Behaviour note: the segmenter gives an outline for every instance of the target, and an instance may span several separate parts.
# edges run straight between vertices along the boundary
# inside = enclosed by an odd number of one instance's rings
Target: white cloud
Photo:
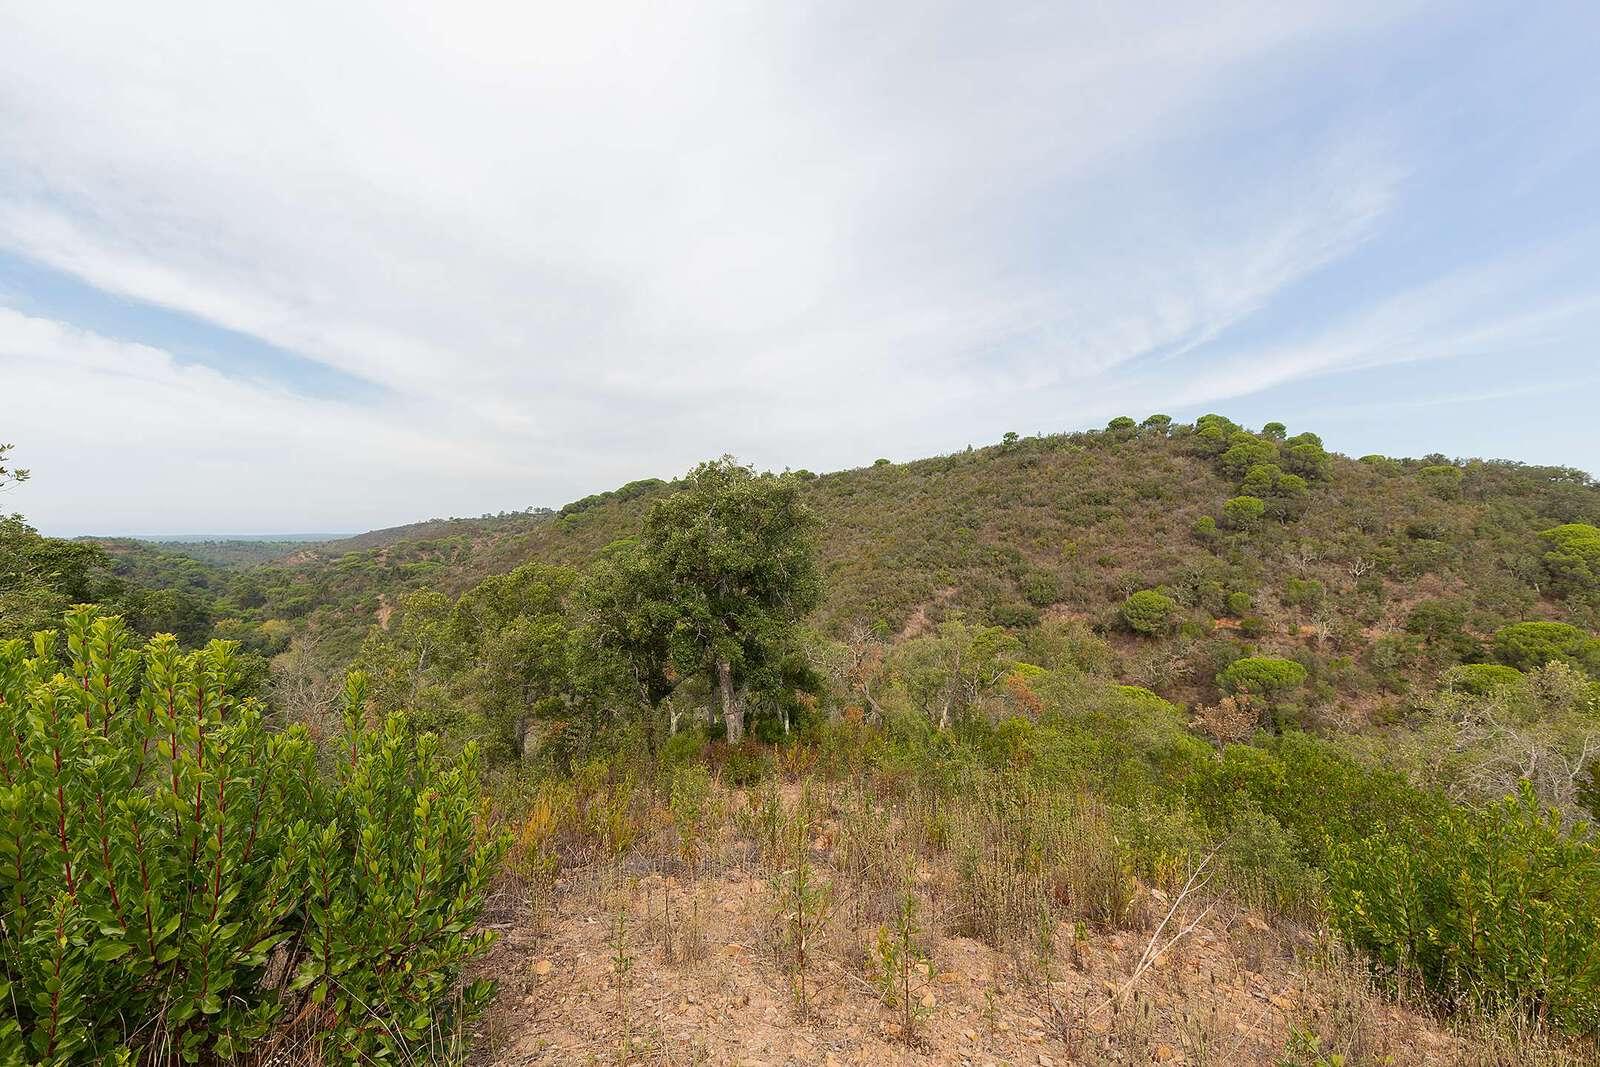
[[[0,426],[38,472],[28,509],[56,527],[235,528],[401,521],[428,512],[548,503],[730,449],[763,464],[825,467],[957,446],[1013,426],[1072,424],[1144,396],[1137,408],[1261,386],[1193,356],[1374,236],[1394,214],[1412,167],[1385,116],[1305,120],[1286,146],[1254,128],[1281,120],[1269,98],[1303,64],[1389,31],[1405,13],[1395,4],[1235,2],[1179,13],[1169,5],[689,5],[281,4],[251,8],[176,3],[11,5],[0,16],[0,246],[121,296],[154,303],[264,340],[387,387],[381,402],[316,400],[29,316],[0,316]],[[137,478],[98,501],[50,481],[93,456],[70,426],[74,414],[124,425],[144,461]],[[1351,362],[1364,341],[1331,338],[1270,360],[1280,377]],[[226,483],[197,498],[190,463]]]

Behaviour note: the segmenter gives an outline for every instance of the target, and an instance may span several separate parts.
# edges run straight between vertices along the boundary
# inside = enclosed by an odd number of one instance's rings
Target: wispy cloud
[[[254,10],[184,5],[19,5],[0,15],[0,248],[121,299],[215,324],[299,357],[254,363],[209,351],[201,368],[174,353],[81,329],[70,302],[1,319],[0,427],[40,472],[22,505],[56,527],[124,525],[177,527],[342,526],[561,499],[730,449],[760,463],[820,468],[960,446],[1008,430],[1070,425],[1115,412],[1196,403],[1377,361],[1562,337],[1589,315],[1524,287],[1512,303],[1463,275],[1429,294],[1414,279],[1448,274],[1412,234],[1423,208],[1448,211],[1453,178],[1431,171],[1425,100],[1475,77],[1472,67],[1418,71],[1430,41],[1413,5],[1350,3],[1263,5],[1241,0],[1182,15],[1165,5],[814,5],[790,7],[283,5]],[[180,458],[152,460],[140,488],[111,509],[50,479],[50,456],[80,456],[70,420],[128,413],[142,434]],[[250,488],[195,498],[184,481],[197,434],[161,393],[181,394],[225,445],[196,460]],[[329,399],[295,368],[307,360],[379,387]],[[1397,246],[1411,276],[1367,291],[1348,278]],[[1583,156],[1567,152],[1521,185],[1549,183]],[[298,482],[277,476],[282,453],[305,458]]]

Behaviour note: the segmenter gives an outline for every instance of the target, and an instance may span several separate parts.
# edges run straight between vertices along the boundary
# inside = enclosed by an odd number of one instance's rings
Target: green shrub
[[[1409,613],[1406,620],[1406,630],[1422,637],[1426,644],[1457,659],[1475,657],[1482,653],[1478,640],[1466,632],[1468,613],[1466,604],[1447,600],[1428,600],[1419,603]]]
[[[1584,523],[1569,523],[1545,530],[1540,535],[1550,548],[1544,555],[1545,566],[1561,591],[1572,592],[1600,589],[1600,528]]]
[[[1230,435],[1229,446],[1219,458],[1218,462],[1224,472],[1236,477],[1242,477],[1255,466],[1272,463],[1277,457],[1278,449],[1274,442],[1262,439],[1243,430]]]
[[[1290,577],[1286,581],[1282,598],[1285,604],[1314,610],[1322,604],[1325,593],[1324,585],[1319,580]]]
[[[1497,664],[1463,664],[1452,668],[1444,674],[1443,683],[1447,688],[1481,696],[1519,681],[1524,677],[1521,671],[1511,667]]]
[[[1267,511],[1264,502],[1256,496],[1241,495],[1230,499],[1223,505],[1223,517],[1228,526],[1234,529],[1245,530],[1259,526]]]
[[[1245,615],[1240,620],[1240,634],[1251,639],[1260,637],[1269,632],[1270,626],[1264,618],[1258,615]]]
[[[1531,621],[1508,625],[1495,633],[1495,652],[1504,664],[1526,671],[1553,662],[1561,662],[1600,677],[1600,640],[1569,624],[1556,622]]]
[[[1218,854],[1219,866],[1223,880],[1246,905],[1275,913],[1308,918],[1314,915],[1321,902],[1322,873],[1303,860],[1296,838],[1276,819],[1251,804],[1242,807],[1233,816]]]
[[[720,766],[719,776],[726,787],[738,788],[756,785],[772,777],[774,770],[772,758],[765,750],[750,744],[735,746],[720,744],[712,747],[713,761]]]
[[[1120,610],[1121,618],[1131,631],[1148,636],[1162,634],[1171,628],[1178,606],[1172,598],[1156,590],[1147,589],[1133,593],[1123,603]]]
[[[1332,918],[1342,935],[1387,967],[1417,975],[1444,1004],[1473,1002],[1492,1009],[1513,1008],[1571,1031],[1591,1032],[1600,1026],[1600,853],[1592,833],[1585,826],[1564,827],[1558,814],[1542,811],[1530,789],[1479,812],[1453,806],[1423,829],[1375,826],[1340,849],[1331,870]]]
[[[1057,602],[1061,596],[1061,584],[1059,579],[1053,572],[1041,570],[1031,570],[1020,583],[1020,590],[1025,600],[1035,608],[1045,608]]]
[[[331,1061],[405,1060],[460,1037],[465,1017],[488,1003],[489,983],[456,987],[462,965],[487,950],[490,934],[471,932],[504,844],[478,833],[475,752],[453,763],[438,758],[435,738],[415,735],[398,714],[374,732],[363,725],[364,681],[352,675],[333,782],[318,776],[315,750],[303,728],[269,732],[254,701],[238,699],[235,648],[224,641],[184,655],[170,635],[157,636],[140,652],[120,620],[81,606],[67,616],[65,660],[54,634],[0,645],[0,735],[16,741],[0,747],[0,894],[6,901],[0,940],[0,994],[16,1011],[0,1018],[0,1062],[67,1063],[110,1057],[236,1060],[286,1016],[299,1020],[295,1038]]]
[[[1226,601],[1228,613],[1235,617],[1243,617],[1253,608],[1253,598],[1248,592],[1236,591],[1229,594]]]
[[[1283,465],[1292,473],[1309,480],[1324,480],[1330,475],[1331,460],[1317,434],[1307,432],[1296,435],[1285,442]]]
[[[1240,487],[1244,493],[1259,497],[1264,497],[1272,493],[1283,473],[1280,467],[1275,463],[1259,463],[1250,467],[1246,473]]]
[[[1039,625],[1042,616],[1038,608],[1026,603],[1001,603],[993,606],[990,611],[990,619],[995,625],[1012,629],[1027,629]]]
[[[1303,684],[1307,678],[1306,668],[1298,662],[1274,657],[1254,656],[1237,659],[1216,676],[1218,686],[1232,693],[1248,692],[1252,694],[1268,696],[1295,688]]]
[[[1462,469],[1453,465],[1438,464],[1421,467],[1418,472],[1419,478],[1429,491],[1442,499],[1451,499],[1459,496],[1463,477]]]

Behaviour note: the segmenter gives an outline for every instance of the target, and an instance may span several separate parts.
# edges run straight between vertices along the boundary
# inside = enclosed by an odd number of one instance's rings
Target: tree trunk
[[[715,663],[728,744],[735,745],[742,743],[744,732],[743,710],[739,705],[734,689],[731,665],[727,660],[720,659]]]

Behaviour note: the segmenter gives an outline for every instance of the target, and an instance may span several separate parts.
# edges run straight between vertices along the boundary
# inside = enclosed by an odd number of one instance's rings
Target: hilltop
[[[1459,660],[1479,658],[1496,630],[1523,620],[1554,620],[1593,629],[1600,620],[1595,595],[1558,596],[1546,568],[1543,531],[1568,523],[1600,523],[1600,487],[1582,471],[1493,460],[1397,459],[1323,454],[1313,435],[1258,438],[1274,454],[1309,445],[1312,474],[1284,496],[1262,489],[1265,512],[1256,518],[1229,519],[1229,502],[1245,495],[1249,469],[1226,457],[1239,428],[1222,425],[1220,435],[1156,425],[1034,437],[903,464],[888,463],[814,476],[802,471],[804,501],[816,515],[824,596],[811,622],[834,637],[860,622],[888,636],[912,636],[954,615],[1023,632],[1046,620],[1072,619],[1108,637],[1123,678],[1178,697],[1202,697],[1218,667],[1219,643],[1300,656],[1315,666],[1326,696],[1377,703]],[[426,522],[313,546],[225,580],[252,617],[287,628],[314,659],[332,665],[347,661],[382,608],[425,586],[453,595],[529,561],[579,567],[610,543],[637,533],[645,511],[672,483],[651,480],[574,503],[560,512]],[[1171,598],[1175,608],[1154,635],[1131,632],[1121,613],[1127,597],[1148,588]]]

